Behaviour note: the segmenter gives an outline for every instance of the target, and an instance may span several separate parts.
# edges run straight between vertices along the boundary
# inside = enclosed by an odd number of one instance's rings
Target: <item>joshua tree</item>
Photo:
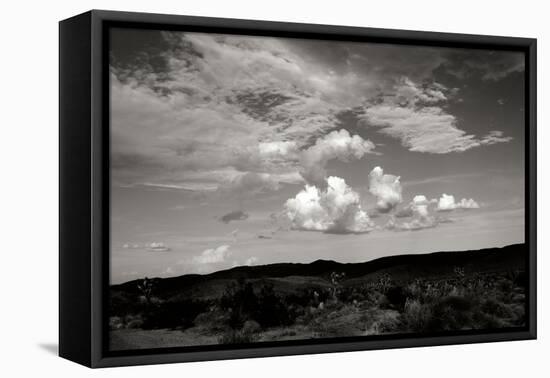
[[[340,273],[332,272],[330,276],[332,287],[332,295],[334,300],[337,301],[337,294],[342,281],[345,277],[345,273],[344,272]]]
[[[379,277],[378,281],[378,285],[381,291],[385,294],[391,285],[391,276],[387,273],[385,273],[380,276]]]
[[[454,268],[454,272],[457,277],[457,278],[461,279],[465,277],[465,271],[464,267],[460,267],[456,266]]]
[[[144,297],[148,306],[149,304],[150,306],[151,302],[153,284],[152,280],[151,280],[146,277],[143,280],[137,284],[137,286],[139,290]]]

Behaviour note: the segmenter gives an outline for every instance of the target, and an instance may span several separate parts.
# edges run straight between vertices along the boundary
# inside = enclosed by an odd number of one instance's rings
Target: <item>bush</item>
[[[473,310],[476,304],[472,298],[453,296],[447,296],[435,302],[432,307],[432,319],[430,323],[429,328],[436,331],[449,330],[459,330],[465,328],[473,328]]]
[[[139,315],[129,315],[125,316],[124,320],[125,328],[130,329],[138,329],[143,327],[143,323],[144,323],[142,316],[138,314]]]
[[[258,310],[258,300],[255,294],[251,283],[247,283],[243,280],[240,280],[236,283],[229,284],[220,300],[220,304],[221,308],[229,312],[228,325],[233,329],[240,329],[248,319],[252,319],[252,315]]]
[[[261,331],[261,327],[256,321],[252,320],[249,320],[244,323],[242,330],[244,333],[249,334],[257,333]]]
[[[228,325],[233,329],[241,329],[247,321],[254,320],[263,327],[269,327],[285,325],[289,325],[294,322],[299,313],[297,306],[289,305],[279,296],[275,293],[272,285],[263,285],[256,296],[252,284],[240,281],[236,284],[232,284],[228,286],[220,300],[220,304],[221,308],[229,311],[230,315],[228,321]]]
[[[124,324],[122,319],[120,317],[116,316],[111,316],[109,319],[109,329],[111,330],[115,330],[119,329],[124,328]]]
[[[161,328],[180,329],[185,329],[194,325],[194,320],[197,315],[205,311],[208,307],[206,302],[200,301],[185,300],[181,301],[165,302],[155,306],[150,306],[143,312],[143,329],[157,329]]]
[[[400,319],[400,328],[406,331],[411,332],[422,332],[428,329],[432,321],[432,311],[429,305],[423,304],[416,300],[407,300],[404,306],[404,311]]]
[[[407,298],[407,294],[403,287],[399,286],[392,286],[386,290],[386,296],[389,306],[401,312],[403,311],[406,303]]]
[[[275,293],[272,285],[264,285],[260,291],[258,298],[258,307],[254,317],[262,327],[268,327],[285,325],[289,325],[293,323],[297,315],[294,306],[287,306],[285,302],[278,296]]]
[[[259,336],[253,333],[250,333],[243,330],[235,330],[230,328],[217,339],[220,344],[243,344],[252,343],[258,341]]]
[[[511,318],[515,315],[513,311],[507,306],[494,298],[487,298],[481,306],[481,310],[486,313],[502,318]]]

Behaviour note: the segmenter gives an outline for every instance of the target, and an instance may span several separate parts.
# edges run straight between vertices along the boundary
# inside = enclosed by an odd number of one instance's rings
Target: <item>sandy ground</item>
[[[130,329],[116,330],[110,332],[110,350],[147,349],[151,348],[174,347],[217,344],[217,336],[201,334],[195,327],[184,331],[165,329],[152,330]]]

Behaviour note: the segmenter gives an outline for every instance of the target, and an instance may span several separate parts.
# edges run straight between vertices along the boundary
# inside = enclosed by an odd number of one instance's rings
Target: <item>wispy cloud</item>
[[[459,128],[457,118],[446,111],[443,105],[446,101],[450,90],[440,84],[435,83],[430,86],[418,86],[407,79],[395,86],[393,95],[385,96],[382,101],[372,106],[367,107],[360,117],[366,126],[379,128],[382,133],[400,140],[403,145],[411,151],[438,154],[444,154],[454,152],[463,152],[472,148],[498,143],[509,142],[512,138],[503,136],[503,132],[496,130],[492,131],[486,136],[478,137]]]
[[[141,185],[167,190],[215,191],[220,189],[238,192],[277,190],[284,184],[300,184],[303,180],[320,185],[326,177],[325,167],[328,161],[358,159],[374,150],[373,142],[338,128],[338,115],[353,108],[369,129],[397,139],[410,151],[443,154],[510,141],[511,137],[498,130],[481,137],[465,131],[456,116],[450,113],[446,105],[457,97],[458,89],[447,87],[433,80],[433,71],[439,68],[458,75],[482,74],[486,80],[497,80],[522,69],[521,57],[495,53],[489,56],[466,55],[463,68],[451,49],[414,48],[352,43],[334,45],[341,53],[336,60],[316,58],[325,42],[313,41],[304,42],[274,38],[171,32],[161,33],[167,48],[160,52],[137,51],[142,55],[151,54],[150,58],[123,65],[113,60],[111,67],[111,103],[113,181],[115,185]],[[154,59],[163,64],[151,64]]]

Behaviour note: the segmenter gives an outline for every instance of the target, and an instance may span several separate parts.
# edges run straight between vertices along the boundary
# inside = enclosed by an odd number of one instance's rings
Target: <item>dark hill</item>
[[[194,274],[168,278],[155,278],[155,292],[163,296],[184,291],[194,286],[202,286],[207,283],[221,282],[240,279],[268,279],[294,276],[328,278],[331,272],[345,273],[347,279],[351,279],[376,274],[387,273],[397,280],[402,279],[436,277],[452,274],[455,267],[462,267],[468,274],[479,272],[518,270],[524,270],[527,257],[527,250],[525,244],[516,244],[500,248],[493,248],[471,251],[449,252],[438,252],[427,254],[401,255],[385,257],[362,263],[340,263],[328,260],[318,260],[308,264],[294,263],[282,263],[257,266],[242,266],[205,275]],[[137,293],[137,280],[111,286],[111,290],[116,292]]]

